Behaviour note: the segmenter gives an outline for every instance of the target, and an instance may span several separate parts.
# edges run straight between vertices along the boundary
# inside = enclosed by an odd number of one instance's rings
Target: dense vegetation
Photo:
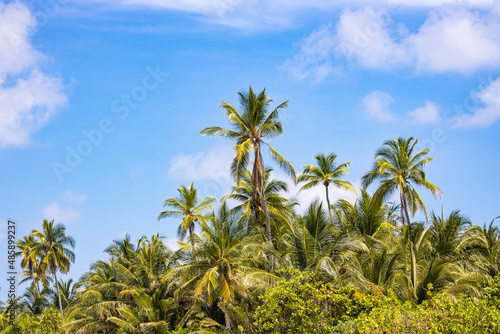
[[[500,232],[492,223],[481,227],[474,225],[460,211],[428,213],[418,191],[429,191],[436,196],[441,190],[426,178],[425,167],[432,160],[427,149],[417,149],[418,140],[411,138],[388,140],[376,151],[373,168],[362,177],[363,188],[354,204],[343,198],[331,204],[329,193],[338,189],[356,191],[345,178],[350,164],[342,161],[334,154],[317,154],[314,164],[305,165],[300,173],[267,142],[283,132],[278,113],[288,104],[283,103],[273,110],[268,109],[271,102],[264,91],[257,95],[251,89],[239,94],[241,107],[239,111],[227,102],[221,103],[232,128],[209,127],[201,131],[202,135],[226,137],[235,144],[235,158],[230,168],[235,182],[231,193],[218,201],[210,196],[202,198],[193,184],[178,188],[178,196],[167,199],[158,219],[172,218],[167,223],[178,222],[179,249],[174,251],[167,248],[161,235],[144,236],[134,243],[128,237],[115,241],[105,250],[110,260],[94,262],[89,270],[76,282],[57,279],[57,272],[68,273],[74,260],[75,241],[67,235],[64,226],[45,220],[40,231],[36,230],[16,243],[25,282],[31,284],[25,293],[12,301],[16,308],[16,320],[10,324],[7,306],[0,320],[1,333],[363,333],[431,332],[435,333],[500,332]],[[285,197],[289,184],[273,178],[273,170],[263,165],[262,147],[269,147],[269,156],[303,189],[325,186],[325,202],[301,203]],[[365,189],[371,184],[377,185],[372,195]],[[418,222],[414,218],[419,211],[426,221]],[[298,205],[306,206],[299,215]]]

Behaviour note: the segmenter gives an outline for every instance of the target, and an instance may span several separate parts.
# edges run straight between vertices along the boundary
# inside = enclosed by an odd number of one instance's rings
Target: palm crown
[[[248,93],[244,92],[238,92],[240,100],[241,112],[239,112],[229,103],[225,101],[219,106],[225,109],[228,118],[234,130],[225,129],[218,127],[209,127],[202,130],[199,134],[210,136],[220,136],[236,140],[236,144],[234,148],[236,155],[231,166],[231,173],[238,181],[246,169],[249,163],[251,149],[254,154],[254,160],[252,174],[252,187],[254,188],[257,199],[261,201],[266,220],[266,231],[268,243],[272,243],[271,228],[270,219],[264,192],[264,170],[261,152],[261,144],[266,144],[269,148],[269,152],[272,159],[296,181],[296,175],[293,166],[285,159],[272,147],[264,141],[264,138],[273,138],[282,134],[282,126],[278,119],[280,109],[284,108],[288,105],[288,101],[282,103],[269,113],[268,109],[272,99],[268,98],[264,90],[257,96],[250,86]],[[270,256],[270,263],[274,262]]]
[[[380,184],[374,195],[377,198],[385,200],[396,191],[400,191],[401,213],[403,223],[410,224],[409,209],[414,216],[421,208],[427,218],[427,212],[423,201],[413,185],[417,185],[431,191],[434,196],[439,192],[441,195],[441,190],[426,179],[423,169],[434,158],[425,158],[429,151],[428,149],[423,149],[415,154],[415,148],[418,142],[411,137],[407,139],[401,137],[396,140],[387,140],[377,151],[375,155],[375,161],[372,170],[366,173],[362,178],[362,185],[366,187],[376,180],[381,180]]]
[[[199,202],[198,201],[199,196],[197,191],[192,182],[189,188],[181,185],[177,190],[180,197],[167,199],[164,203],[164,207],[171,209],[160,212],[158,220],[169,217],[184,216],[184,217],[178,229],[178,236],[182,241],[185,237],[188,231],[190,240],[194,231],[195,222],[204,221],[207,217],[203,215],[203,211],[212,209],[212,203],[216,202],[215,198],[208,196],[204,198]]]
[[[323,154],[319,154],[315,156],[315,158],[317,165],[308,164],[303,167],[303,174],[298,177],[298,182],[306,182],[300,189],[300,191],[314,187],[321,183],[325,186],[328,211],[330,215],[330,221],[332,221],[331,211],[331,206],[329,198],[328,188],[330,184],[342,189],[355,191],[353,185],[348,181],[341,178],[348,173],[347,169],[351,162],[344,163],[337,165],[335,161],[338,155],[333,154],[329,154],[326,156]]]

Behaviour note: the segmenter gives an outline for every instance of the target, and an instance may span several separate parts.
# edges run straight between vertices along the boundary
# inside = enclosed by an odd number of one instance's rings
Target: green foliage
[[[388,299],[378,307],[373,309],[370,314],[362,314],[356,323],[360,333],[466,333],[498,333],[500,329],[500,311],[494,307],[490,307],[485,300],[477,302],[467,298],[461,298],[455,299],[443,294],[439,294],[417,306],[410,302],[401,303],[394,299]]]
[[[11,333],[34,334],[53,334],[60,333],[62,326],[62,321],[60,313],[53,307],[48,307],[39,315],[34,315],[30,313],[21,313],[16,319],[15,325],[6,329],[3,333]]]
[[[363,295],[354,287],[343,287],[336,290],[331,283],[316,282],[312,273],[306,272],[287,272],[293,276],[280,282],[276,287],[268,289],[264,295],[260,297],[264,303],[257,310],[255,316],[255,325],[261,333],[325,333],[332,332],[334,328],[339,322],[349,320],[369,311],[381,301],[378,297]]]
[[[42,334],[46,334],[57,333],[61,329],[62,325],[62,320],[60,314],[56,309],[51,307],[46,309],[42,314],[40,318],[39,329],[38,333]]]
[[[430,190],[435,196],[440,189],[428,182],[423,169],[433,158],[425,158],[428,150],[414,151],[418,140],[401,138],[386,141],[376,154],[374,168],[363,177],[364,186],[380,180],[376,193],[371,196],[364,188],[354,204],[342,198],[330,205],[328,195],[329,185],[352,190],[351,184],[342,178],[347,172],[348,163],[337,165],[333,154],[316,156],[317,165],[306,165],[299,179],[305,189],[321,184],[325,185],[327,208],[318,199],[301,215],[295,211],[297,200],[285,198],[289,188],[286,182],[273,179],[272,170],[263,165],[260,146],[283,132],[278,113],[287,103],[282,103],[272,111],[268,110],[270,100],[264,91],[257,96],[251,88],[248,93],[240,93],[241,113],[226,102],[222,103],[233,129],[228,130],[217,127],[206,128],[201,134],[223,136],[236,141],[236,156],[231,169],[236,183],[217,212],[213,211],[214,198],[207,196],[200,200],[195,186],[180,187],[178,197],[168,199],[159,218],[176,217],[180,219],[179,238],[189,237],[188,242],[180,242],[178,251],[170,251],[159,234],[140,238],[135,246],[128,235],[106,249],[110,259],[96,261],[78,282],[57,280],[57,272],[67,273],[74,260],[74,240],[65,234],[64,226],[43,220],[43,232],[35,230],[17,243],[17,256],[21,257],[23,282],[32,283],[25,294],[15,299],[16,321],[10,326],[6,304],[0,314],[0,333],[46,334],[51,333],[154,334],[221,333],[228,334],[291,333],[500,333],[500,231],[492,224],[479,229],[457,210],[448,215],[431,213],[429,224],[410,220],[419,209],[428,213],[414,186]],[[270,156],[295,179],[293,167],[270,146]],[[395,192],[400,192],[399,205],[384,202]],[[227,199],[235,200],[239,204],[230,209]],[[254,157],[253,170],[248,170],[252,153]]]
[[[483,296],[487,303],[492,306],[495,307],[500,310],[500,274],[499,274],[495,277],[493,285],[492,286],[488,287],[483,290]]]

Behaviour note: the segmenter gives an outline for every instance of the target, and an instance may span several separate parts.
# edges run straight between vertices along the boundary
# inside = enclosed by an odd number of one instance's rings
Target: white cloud
[[[291,74],[292,77],[297,80],[311,79],[316,82],[320,82],[325,78],[339,72],[339,68],[334,66],[331,62],[328,56],[333,50],[335,46],[335,41],[332,29],[330,25],[326,25],[312,33],[301,41],[300,46],[300,53],[290,60],[287,60],[281,67],[281,69]]]
[[[164,240],[165,245],[167,246],[169,250],[175,251],[179,249],[180,248],[178,243],[179,241],[177,238],[173,237],[174,238],[169,237],[168,236],[166,240]]]
[[[339,56],[344,56],[355,60],[361,65],[368,68],[383,69],[399,68],[408,64],[410,60],[406,46],[399,43],[393,39],[392,32],[389,27],[392,23],[386,11],[376,11],[370,8],[352,11],[348,9],[343,11],[336,26],[336,42],[335,53]],[[400,36],[405,34],[407,30],[400,28],[398,32]]]
[[[73,208],[69,207],[61,207],[57,201],[56,201],[44,207],[43,207],[41,211],[45,219],[50,220],[54,219],[55,223],[69,224],[77,221],[80,217],[80,212],[79,212]]]
[[[312,33],[301,41],[299,53],[283,65],[295,78],[301,80],[309,77],[311,72],[319,71],[326,64],[337,71],[323,71],[325,77],[339,71],[339,60],[347,60],[364,68],[386,71],[398,69],[409,69],[417,74],[436,73],[451,73],[468,74],[483,70],[500,69],[500,11],[478,11],[465,6],[447,5],[431,9],[426,19],[418,28],[411,33],[406,25],[394,22],[389,11],[371,8],[347,9],[342,12],[334,28],[327,25]]]
[[[438,106],[434,103],[427,100],[423,106],[413,110],[408,113],[410,117],[414,122],[422,124],[437,124],[441,122],[440,110]]]
[[[185,180],[189,182],[196,181],[203,181],[194,185],[198,188],[201,197],[211,196],[219,199],[230,192],[233,185],[233,179],[230,174],[230,167],[234,156],[234,152],[230,146],[223,146],[216,147],[206,151],[195,154],[180,154],[171,159],[170,166],[167,172],[167,176],[172,179],[179,180]]]
[[[362,110],[369,118],[374,119],[380,122],[386,122],[393,121],[397,119],[395,115],[389,111],[389,106],[395,102],[391,95],[381,91],[374,91],[366,96],[361,102]]]
[[[7,4],[0,3],[0,147],[19,146],[30,143],[31,135],[42,127],[55,115],[59,108],[67,103],[67,99],[63,92],[63,86],[60,79],[45,74],[40,71],[39,66],[44,57],[31,44],[30,35],[35,26],[35,21],[28,8],[17,2]]]
[[[42,208],[41,211],[44,219],[50,220],[54,219],[55,223],[69,224],[77,222],[81,216],[81,214],[78,209],[79,205],[86,200],[87,196],[83,194],[74,193],[70,191],[66,191],[61,197],[61,200],[66,203],[62,206],[59,201],[55,201]]]
[[[438,73],[453,72],[467,74],[475,72],[479,70],[496,68],[500,66],[500,28],[500,23],[498,15],[488,15],[463,9],[447,8],[446,9],[434,11],[420,28],[418,32],[410,36],[402,43],[407,43],[415,58],[415,67],[418,72],[427,72]]]
[[[250,30],[260,30],[282,28],[294,28],[300,19],[319,12],[336,14],[339,10],[347,6],[354,7],[363,7],[375,4],[370,0],[317,0],[313,1],[297,0],[275,0],[271,1],[265,0],[142,0],[73,0],[74,2],[89,3],[95,7],[96,3],[107,5],[110,9],[137,9],[146,8],[158,10],[186,12],[196,14],[203,20],[219,24]],[[381,0],[376,2],[376,6],[411,9],[416,8],[430,8],[447,4],[453,4],[473,8],[483,8],[492,6],[495,0]]]
[[[491,125],[500,119],[500,78],[498,78],[489,85],[477,92],[472,93],[472,96],[477,99],[478,104],[482,106],[480,107],[474,108],[471,115],[462,115],[457,126],[460,127],[486,127]]]
[[[196,154],[184,154],[182,153],[172,158],[170,162],[170,167],[168,171],[168,176],[174,179],[195,180],[212,180],[221,178],[221,176],[229,175],[230,167],[232,161],[234,157],[234,152],[230,146],[224,146],[219,146],[204,152],[200,152]]]

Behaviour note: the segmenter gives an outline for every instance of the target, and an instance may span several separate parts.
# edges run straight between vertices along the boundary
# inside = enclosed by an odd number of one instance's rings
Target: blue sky
[[[312,163],[314,154],[335,152],[340,162],[352,162],[347,179],[359,186],[359,178],[371,167],[374,152],[387,138],[420,137],[421,148],[429,147],[434,158],[426,170],[428,179],[443,190],[442,200],[422,191],[428,210],[459,210],[481,226],[500,214],[498,197],[500,157],[500,3],[491,0],[457,1],[378,1],[376,7],[365,1],[161,0],[50,0],[41,2],[0,1],[0,220],[15,219],[19,238],[40,226],[44,218],[66,224],[68,234],[76,238],[76,261],[69,276],[77,279],[113,240],[129,233],[133,240],[160,232],[168,236],[168,245],[175,246],[176,219],[156,221],[165,199],[176,195],[177,185],[194,183],[202,194],[222,198],[232,186],[227,172],[232,155],[232,144],[222,139],[197,136],[205,126],[227,126],[223,111],[217,107],[223,99],[237,105],[237,92],[252,88],[265,91],[278,103],[291,100],[282,117],[284,133],[271,144],[299,170],[305,163]],[[291,196],[297,196],[303,208],[318,195],[323,200],[323,189],[296,194],[297,187],[291,186]],[[332,190],[331,197],[355,199],[354,195]],[[6,248],[6,228],[1,228],[1,249]],[[5,268],[5,256],[0,256],[0,264]],[[275,177],[286,178],[281,171]]]

